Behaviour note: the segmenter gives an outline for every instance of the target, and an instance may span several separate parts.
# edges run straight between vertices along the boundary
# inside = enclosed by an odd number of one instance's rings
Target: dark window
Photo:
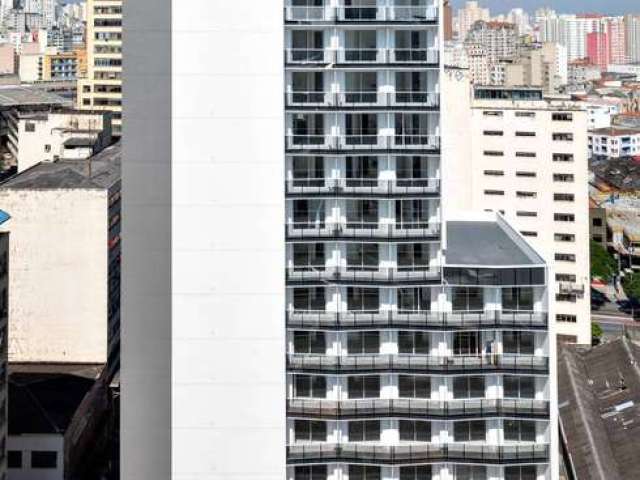
[[[22,468],[22,451],[10,450],[8,452],[8,457],[7,464],[8,468]]]
[[[380,394],[380,376],[357,376],[355,377],[348,377],[348,399],[367,398],[378,398]]]
[[[453,289],[452,297],[453,311],[483,311],[484,309],[483,289],[479,288],[458,287]]]
[[[510,354],[533,355],[535,348],[535,335],[533,332],[515,331],[503,331],[503,352],[506,354]]]
[[[325,421],[305,420],[295,420],[295,437],[296,441],[319,441],[324,442],[327,438],[327,425]]]
[[[484,190],[484,194],[490,196],[504,196],[504,193],[506,193],[502,190]]]
[[[571,133],[553,133],[552,136],[553,141],[573,141],[573,134]]]
[[[577,279],[577,276],[573,274],[562,274],[560,273],[555,275],[555,277],[556,281],[561,282],[566,282],[575,283]]]
[[[458,442],[481,441],[486,441],[486,425],[484,420],[479,420],[477,421],[470,421],[454,422],[454,441]]]
[[[503,396],[506,398],[516,398],[533,399],[535,396],[535,377],[515,376],[505,376],[503,380]]]
[[[297,243],[293,245],[293,255],[294,271],[325,271],[325,248],[323,243]]]
[[[321,287],[319,288],[298,288],[294,289],[293,296],[294,310],[311,311],[323,311],[326,309],[325,294],[325,289]]]
[[[484,111],[483,114],[485,116],[501,117],[503,116],[503,112],[501,111]]]
[[[536,114],[537,113],[533,112],[520,111],[515,113],[515,116],[521,118],[532,118],[536,116]]]
[[[484,151],[484,155],[487,156],[497,156],[501,157],[504,156],[504,152],[500,151]]]
[[[401,441],[408,441],[431,442],[431,423],[427,421],[399,420],[399,433]]]
[[[31,122],[26,122],[25,125],[25,131],[28,132],[35,132],[35,123]]]
[[[365,243],[361,244],[357,243],[349,243],[347,246],[347,269],[351,271],[358,270],[364,270],[375,271],[379,269],[379,245],[375,243]]]
[[[349,465],[348,470],[348,476],[349,480],[381,480],[381,468],[377,466],[369,466],[353,465]]]
[[[326,382],[326,377],[322,376],[302,375],[296,375],[295,380],[295,394],[297,397],[316,398],[326,398],[327,391]]]
[[[53,451],[31,451],[31,468],[37,468],[50,469],[57,468],[57,452]]]
[[[347,309],[350,311],[358,311],[377,312],[379,309],[379,290],[375,288],[364,288],[348,287],[347,292]]]
[[[536,426],[534,421],[514,420],[504,420],[504,439],[508,441],[512,441],[535,442],[536,438]]]
[[[554,220],[560,222],[574,222],[575,220],[575,215],[573,214],[561,213],[557,213],[555,214],[554,215]]]
[[[489,176],[504,176],[504,171],[498,170],[485,170],[484,173],[484,175]]]
[[[516,194],[517,198],[536,198],[537,196],[537,192],[517,191]]]
[[[556,182],[574,182],[575,178],[573,174],[563,174],[559,173],[557,174],[553,174],[553,180]]]
[[[563,201],[572,202],[575,200],[575,196],[573,194],[559,193],[555,193],[554,196],[554,201]]]
[[[537,212],[523,211],[519,211],[515,213],[517,214],[516,215],[520,217],[537,217]]]
[[[432,477],[432,465],[424,465],[422,466],[408,466],[400,467],[400,475],[399,480],[430,480]]]
[[[574,160],[574,156],[573,154],[555,153],[553,155],[553,161],[556,162],[573,162]]]
[[[517,131],[515,134],[516,137],[535,137],[536,135],[536,133],[535,132],[525,131]]]
[[[431,395],[430,377],[422,376],[400,375],[398,380],[399,384],[399,396],[402,398],[417,398],[428,399]]]
[[[325,333],[317,331],[294,331],[294,353],[321,354],[326,354],[326,346]]]
[[[554,240],[558,242],[575,242],[575,235],[573,234],[554,234]]]
[[[481,353],[481,347],[480,332],[454,332],[453,349],[454,355],[476,355]]]
[[[407,288],[403,289],[398,289],[398,308],[401,313],[409,313],[419,311],[429,311],[431,307],[431,293],[429,288]]]
[[[455,467],[455,480],[487,480],[487,474],[485,466],[458,465],[457,465]]]
[[[430,336],[428,332],[416,331],[398,331],[398,349],[400,354],[429,354],[430,350]]]
[[[573,120],[573,116],[572,113],[553,113],[552,116],[552,120],[555,121],[562,121],[569,122]]]
[[[368,354],[375,354],[379,353],[380,345],[380,333],[377,331],[366,331],[364,332],[348,332],[347,337],[347,349],[349,355]]]
[[[420,243],[397,244],[397,256],[398,270],[403,271],[407,270],[412,271],[418,269],[428,269],[430,261],[429,248],[428,244]]]
[[[576,315],[562,314],[557,314],[556,317],[556,321],[560,323],[576,323],[577,321],[577,317]]]
[[[556,253],[554,257],[556,261],[562,261],[574,263],[576,262],[576,258],[575,254]]]
[[[365,421],[352,421],[348,423],[348,438],[349,442],[364,441],[379,441],[381,433],[381,424],[379,420],[369,420]]]
[[[537,467],[533,465],[526,465],[524,466],[513,466],[505,467],[504,474],[504,480],[537,480]]]
[[[515,156],[517,157],[524,158],[534,158],[536,157],[536,153],[534,152],[516,152]]]
[[[328,476],[328,465],[314,465],[310,466],[295,466],[295,480],[327,480]]]
[[[529,311],[533,310],[533,288],[527,287],[522,287],[518,288],[502,288],[502,310],[522,310]]]
[[[537,176],[538,175],[534,172],[524,171],[520,171],[516,172],[516,174],[517,177],[522,177],[533,178]]]
[[[504,136],[503,131],[494,131],[486,130],[482,133],[486,136]]]
[[[603,223],[601,218],[593,218],[592,221],[592,225],[595,227],[600,227],[604,224]]]
[[[453,387],[454,399],[484,398],[485,394],[485,377],[481,376],[463,376],[461,377],[454,377],[453,382]]]

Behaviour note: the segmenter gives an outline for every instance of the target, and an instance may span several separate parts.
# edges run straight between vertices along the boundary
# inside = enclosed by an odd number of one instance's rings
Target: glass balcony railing
[[[383,21],[419,23],[438,21],[438,10],[437,6],[417,5],[379,6],[374,5],[344,6],[335,7],[327,5],[317,6],[299,6],[287,5],[285,9],[285,20],[289,22],[331,22],[335,21],[344,22],[379,22]]]
[[[407,64],[405,63],[438,64],[439,62],[439,53],[437,49],[429,48],[393,48],[388,50],[387,61],[392,64],[397,63]]]
[[[387,63],[387,49],[381,48],[347,48],[337,49],[337,63],[345,63],[349,64],[358,63]]]
[[[333,50],[322,48],[290,48],[286,50],[286,62],[293,64],[324,64],[333,63],[335,58],[335,51]]]
[[[383,224],[375,222],[359,221],[331,222],[312,221],[314,222],[289,222],[286,227],[287,231],[287,237],[292,239],[313,238],[368,238],[391,239],[409,239],[438,237],[440,233],[440,224],[436,222],[427,222],[395,224]]]
[[[292,6],[290,5],[285,7],[285,21],[306,22],[318,22],[331,21],[335,20],[335,8],[328,6]]]
[[[545,400],[523,399],[469,399],[455,400],[407,399],[358,399],[338,400],[294,398],[287,400],[287,414],[291,416],[330,419],[347,419],[393,417],[432,418],[436,419],[462,418],[490,416],[522,417],[526,418],[545,417],[549,416],[549,402]]]
[[[375,90],[365,91],[327,92],[319,91],[290,91],[285,94],[286,105],[292,107],[298,106],[302,107],[306,106],[313,107],[321,106],[330,107],[394,107],[392,106],[435,108],[439,106],[440,98],[438,93],[419,91],[382,92]]]
[[[415,269],[404,271],[392,268],[352,269],[348,267],[331,267],[319,266],[315,267],[305,266],[294,266],[287,268],[286,280],[290,282],[329,282],[356,283],[360,282],[381,283],[424,283],[436,281],[441,279],[441,268],[433,266],[416,267]]]
[[[307,179],[290,179],[286,181],[286,194],[292,194],[317,195],[328,194],[337,196],[344,195],[376,195],[431,194],[438,194],[441,180],[433,178],[392,179],[388,180],[378,179],[356,178],[337,179],[333,178],[309,178]]]
[[[457,443],[441,444],[428,443],[391,446],[385,445],[373,445],[365,443],[349,443],[339,444],[318,443],[314,444],[290,445],[287,448],[287,460],[289,464],[312,462],[328,463],[353,461],[384,465],[410,464],[417,462],[463,462],[503,464],[522,463],[547,463],[549,459],[549,444],[494,445]]]
[[[287,368],[292,371],[316,372],[353,373],[391,371],[402,372],[421,371],[449,373],[454,372],[478,372],[487,371],[528,372],[547,373],[549,368],[548,357],[531,355],[513,355],[491,354],[459,355],[441,356],[419,355],[391,355],[387,354],[367,355],[345,355],[339,356],[304,354],[288,354],[287,359]]]

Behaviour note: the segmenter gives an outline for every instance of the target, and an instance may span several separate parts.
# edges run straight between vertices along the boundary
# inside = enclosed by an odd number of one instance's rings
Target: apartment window
[[[453,377],[453,391],[454,399],[466,399],[483,398],[485,395],[485,376],[462,376],[462,377]]]
[[[553,156],[553,161],[556,162],[573,162],[574,160],[574,155],[572,154],[558,153],[554,153]]]
[[[398,186],[403,187],[426,185],[428,184],[429,172],[429,157],[423,156],[400,156],[396,158],[396,176]]]
[[[293,289],[293,304],[294,310],[301,311],[323,311],[326,309],[325,290],[323,287],[318,287],[314,288],[297,288]]]
[[[529,199],[533,198],[537,198],[537,194],[536,192],[518,191],[516,193],[517,198],[529,198]]]
[[[535,132],[527,131],[516,131],[515,134],[516,137],[535,137],[536,135],[536,133]]]
[[[523,211],[517,211],[516,214],[519,217],[536,217],[538,216],[537,212]]]
[[[575,215],[573,214],[561,213],[558,213],[554,214],[554,220],[558,222],[575,222]]]
[[[421,442],[431,442],[431,423],[427,421],[399,420],[399,435],[401,441],[408,441],[412,442],[416,441]]]
[[[556,321],[560,323],[577,323],[577,317],[576,315],[564,314],[557,314],[556,317]]]
[[[378,158],[371,156],[363,156],[359,157],[346,157],[346,183],[349,187],[372,186],[376,186],[378,182]]]
[[[552,140],[555,141],[573,141],[573,134],[571,133],[553,133],[552,136]]]
[[[380,303],[379,298],[379,290],[376,288],[365,288],[347,287],[347,309],[350,311],[378,312]]]
[[[529,311],[533,310],[534,299],[533,298],[533,288],[527,287],[521,287],[517,288],[502,288],[502,310],[522,310]]]
[[[555,279],[559,282],[568,282],[575,283],[577,278],[576,275],[570,274],[556,274]]]
[[[470,421],[454,422],[454,441],[459,442],[484,441],[486,440],[486,422],[483,420],[478,420],[474,421]]]
[[[296,466],[294,471],[295,475],[295,480],[327,480],[328,476],[328,465],[313,465],[309,466]]]
[[[431,390],[430,377],[409,375],[399,375],[398,380],[399,398],[416,398],[427,399],[431,397]]]
[[[411,199],[411,200],[395,200],[396,227],[401,229],[406,228],[428,228],[430,219],[430,202],[426,200]]]
[[[430,258],[429,251],[429,244],[423,243],[397,244],[397,267],[399,271],[425,270],[429,269]]]
[[[453,340],[453,351],[454,355],[476,355],[481,353],[481,347],[482,349],[480,332],[455,332]]]
[[[325,220],[325,204],[323,200],[295,200],[293,203],[293,215],[294,225],[296,229],[306,229],[323,228]]]
[[[575,198],[574,194],[559,193],[555,193],[554,196],[554,201],[574,202]]]
[[[503,131],[487,130],[486,130],[483,132],[484,136],[503,136]]]
[[[375,354],[379,353],[380,345],[380,333],[377,331],[367,331],[363,332],[347,332],[347,350],[349,355],[371,354]]]
[[[349,243],[347,246],[347,270],[352,271],[377,271],[379,268],[379,244],[371,243]]]
[[[517,376],[504,376],[503,381],[503,396],[506,398],[512,398],[533,399],[535,396],[535,377]]]
[[[381,467],[375,466],[370,466],[354,465],[350,464],[348,467],[348,476],[349,480],[381,480]]]
[[[295,396],[303,398],[326,398],[327,390],[326,381],[326,377],[322,376],[306,375],[295,375]]]
[[[294,353],[309,354],[326,354],[326,345],[325,332],[313,331],[294,331]]]
[[[429,288],[400,288],[397,293],[398,309],[400,313],[408,313],[429,311],[431,307],[431,292]]]
[[[501,111],[484,111],[483,114],[484,116],[493,117],[501,117],[503,116],[503,112]]]
[[[555,255],[555,260],[558,261],[569,262],[574,263],[576,262],[576,258],[575,254],[557,253]]]
[[[44,151],[47,153],[51,152],[51,145],[49,144],[45,144],[44,147]]]
[[[35,132],[35,123],[31,122],[26,122],[25,125],[25,131],[30,133]]]
[[[502,190],[484,190],[484,194],[490,196],[504,196],[504,193],[506,193]]]
[[[538,175],[534,172],[526,171],[519,171],[515,173],[517,177],[525,177],[534,178]]]
[[[516,152],[515,155],[516,157],[527,158],[534,158],[538,155],[534,152]]]
[[[18,469],[22,468],[22,451],[12,450],[7,451],[8,456],[7,459],[7,464],[8,468],[18,468]]]
[[[350,200],[346,202],[346,212],[347,228],[352,228],[356,229],[361,228],[377,228],[379,219],[378,208],[378,200]]]
[[[519,118],[533,118],[536,116],[536,112],[519,111],[515,113],[515,116]]]
[[[325,421],[305,420],[295,420],[294,426],[295,432],[295,437],[296,441],[316,441],[325,442],[327,439],[327,425]]]
[[[536,438],[536,426],[534,421],[514,420],[504,420],[503,426],[504,430],[504,438],[506,441],[525,442],[535,442]]]
[[[350,421],[348,424],[348,438],[349,442],[376,441],[380,441],[381,431],[381,424],[379,420],[370,420],[366,421]]]
[[[323,243],[297,243],[293,245],[293,255],[294,271],[325,271],[325,247]]]
[[[376,103],[377,99],[377,72],[346,72],[345,75],[346,95],[345,95],[347,103]]]
[[[421,466],[404,466],[399,468],[400,472],[399,480],[427,480],[432,478],[432,465],[423,465]]]
[[[597,227],[602,227],[603,225],[602,219],[600,218],[593,218],[592,221],[592,226]]]
[[[378,398],[380,394],[380,376],[356,376],[354,377],[348,377],[348,399],[369,398]]]
[[[53,469],[57,468],[57,451],[31,451],[31,468],[44,469]]]
[[[560,293],[562,294],[556,294],[556,301],[561,302],[569,302],[574,303],[578,300],[577,299],[576,295],[572,294],[564,294]]]
[[[504,152],[500,151],[489,151],[487,150],[483,152],[485,156],[502,157],[504,156]]]
[[[398,350],[400,354],[421,354],[425,355],[430,353],[430,336],[428,332],[414,331],[398,331]]]
[[[487,480],[487,471],[485,466],[459,465],[455,465],[455,480]]]
[[[308,187],[315,186],[317,187],[324,186],[325,182],[324,177],[324,161],[323,157],[304,157],[296,156],[292,158],[292,165],[293,185],[297,187]]]
[[[572,174],[553,174],[553,181],[558,182],[574,182],[574,175]]]
[[[453,311],[484,311],[484,297],[482,288],[470,287],[455,287],[452,292],[452,299]]]
[[[553,113],[552,116],[552,120],[554,121],[558,121],[571,122],[573,119],[573,114],[571,113]]]
[[[558,242],[575,242],[575,235],[573,234],[556,233],[555,235],[554,233],[554,240]]]
[[[538,235],[538,233],[534,231],[523,231],[519,232],[525,237],[537,237]]]
[[[538,478],[537,469],[536,465],[526,465],[524,466],[511,466],[505,467],[504,472],[504,480],[535,480]]]
[[[485,170],[484,173],[484,175],[489,176],[504,176],[504,171],[498,170]]]
[[[533,332],[517,331],[503,331],[502,335],[503,337],[503,353],[508,354],[533,355],[535,350],[535,335]]]

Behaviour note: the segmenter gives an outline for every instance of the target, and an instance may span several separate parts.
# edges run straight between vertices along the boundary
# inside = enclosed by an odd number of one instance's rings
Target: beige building
[[[490,13],[489,9],[479,7],[478,1],[467,1],[464,8],[460,9],[458,12],[458,39],[464,41],[466,38],[468,32],[477,21],[490,21]]]
[[[442,91],[448,105],[443,105],[443,130],[459,133],[450,135],[451,142],[443,144],[443,154],[451,168],[448,174],[458,179],[459,191],[445,193],[455,209],[491,210],[499,212],[544,255],[555,271],[556,297],[554,318],[558,335],[567,340],[588,344],[591,338],[590,323],[589,218],[588,203],[587,112],[574,102],[544,99],[540,88],[471,87],[467,72],[457,70],[444,76]]]
[[[566,49],[558,44],[551,43],[547,43],[538,48],[526,49],[520,52],[516,58],[510,63],[505,65],[505,78],[504,85],[509,87],[518,86],[532,86],[541,87],[545,93],[556,93],[563,84],[567,82],[566,74],[563,77],[561,63],[564,62],[566,72]]]
[[[118,359],[119,345],[120,197],[120,146],[114,145],[86,161],[72,160],[38,164],[0,184],[0,208],[12,212],[11,230],[9,288],[13,290],[9,298],[9,358],[11,362],[30,363],[81,363],[112,364]]]
[[[78,105],[79,109],[100,110],[106,110],[112,112],[113,120],[113,133],[118,136],[121,134],[122,122],[121,116],[122,84],[122,0],[87,0],[87,77],[78,81]]]

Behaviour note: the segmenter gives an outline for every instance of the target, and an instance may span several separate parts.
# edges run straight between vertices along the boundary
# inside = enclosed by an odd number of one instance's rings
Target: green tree
[[[640,300],[640,273],[633,273],[625,276],[622,282],[623,287],[625,292],[627,296],[636,300]]]
[[[592,322],[591,328],[592,334],[592,345],[596,345],[600,344],[604,332],[602,328],[598,323]]]
[[[593,278],[599,278],[608,282],[613,278],[617,271],[617,264],[614,258],[598,242],[591,241],[590,246],[591,276]]]

